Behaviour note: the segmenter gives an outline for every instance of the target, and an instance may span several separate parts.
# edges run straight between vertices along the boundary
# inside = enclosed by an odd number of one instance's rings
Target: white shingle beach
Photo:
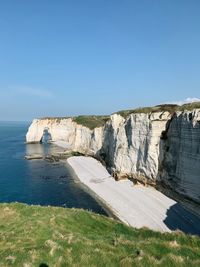
[[[135,185],[129,180],[115,181],[113,177],[111,177],[104,166],[94,158],[80,156],[78,157],[72,157],[67,160],[68,162],[74,170],[80,181],[96,194],[113,212],[120,220],[129,225],[138,228],[144,227],[163,232],[169,232],[177,229],[185,231],[193,229],[194,233],[200,230],[195,228],[198,222],[198,218],[185,210],[175,201],[169,198],[154,188]]]

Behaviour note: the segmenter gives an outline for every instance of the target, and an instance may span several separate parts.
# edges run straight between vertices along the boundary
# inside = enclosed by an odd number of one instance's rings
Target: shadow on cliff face
[[[181,206],[180,204],[176,203],[168,209],[166,214],[167,216],[165,220],[163,221],[169,229],[173,231],[175,230],[179,230],[187,234],[198,235],[200,236],[200,218],[199,218],[188,211]]]
[[[166,125],[166,129],[162,132],[159,145],[159,166],[157,178],[157,181],[160,182],[184,198],[188,197],[187,198],[197,203],[200,203],[200,185],[199,181],[200,177],[200,124],[194,118],[194,113],[185,113],[185,115],[179,114],[174,114],[171,119]]]

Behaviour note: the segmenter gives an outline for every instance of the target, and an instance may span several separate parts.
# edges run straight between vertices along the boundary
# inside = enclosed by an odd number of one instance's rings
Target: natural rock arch
[[[42,143],[47,143],[51,141],[52,139],[51,135],[49,131],[49,128],[47,127],[45,127],[43,133],[43,134],[40,141]]]

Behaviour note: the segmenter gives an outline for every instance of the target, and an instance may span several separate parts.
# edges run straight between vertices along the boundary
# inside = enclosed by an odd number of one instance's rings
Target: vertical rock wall
[[[27,142],[40,142],[46,128],[51,136],[52,141],[62,141],[66,142],[70,150],[78,151],[87,154],[94,155],[104,160],[109,168],[120,176],[130,175],[136,178],[143,177],[152,181],[160,180],[169,186],[174,190],[200,203],[200,109],[196,109],[192,111],[176,112],[173,116],[168,112],[138,113],[129,115],[126,119],[117,114],[111,115],[110,119],[103,127],[99,127],[92,130],[84,126],[77,124],[72,118],[64,119],[46,119],[34,120],[29,129],[26,138]]]
[[[200,110],[194,110],[191,112],[178,112],[174,115],[164,139],[163,145],[164,155],[161,164],[162,164],[161,179],[163,181],[169,186],[173,189],[182,194],[200,203]]]

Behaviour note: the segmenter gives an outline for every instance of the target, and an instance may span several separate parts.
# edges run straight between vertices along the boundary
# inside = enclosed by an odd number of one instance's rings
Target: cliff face
[[[130,176],[138,179],[145,178],[152,182],[161,181],[180,193],[185,195],[200,203],[200,109],[196,109],[191,112],[190,111],[182,112],[176,112],[173,116],[167,111],[163,112],[143,113],[130,114],[126,119],[117,114],[111,115],[110,119],[104,126],[96,128],[92,130],[84,126],[74,122],[72,118],[64,119],[48,119],[34,120],[28,131],[26,138],[27,142],[40,142],[46,128],[51,136],[52,141],[65,141],[68,145],[69,149],[83,153],[94,155],[104,160],[111,171],[120,176]]]
[[[111,121],[106,126],[102,150],[105,154],[108,165],[111,166],[114,171],[122,175],[126,174],[137,177],[142,176],[154,180],[157,178],[158,170],[160,147],[160,139],[161,133],[165,130],[167,121],[169,120],[171,116],[168,112],[156,112],[158,113],[146,114],[131,114],[126,120],[118,114],[111,116]]]
[[[200,110],[194,110],[191,112],[177,112],[173,117],[171,121],[163,142],[163,150],[164,152],[161,164],[162,164],[162,169],[160,173],[160,177],[162,181],[163,181],[173,189],[174,189],[180,193],[187,196],[196,201],[200,203]]]
[[[74,151],[78,151],[82,153],[91,154],[95,154],[101,148],[102,144],[103,129],[102,127],[91,130],[88,128],[78,124],[73,121],[72,118],[64,119],[48,119],[35,119],[29,128],[28,132],[26,136],[26,143],[37,143],[41,142],[45,131],[46,130],[50,136],[52,142],[63,141],[67,143],[69,149]]]

